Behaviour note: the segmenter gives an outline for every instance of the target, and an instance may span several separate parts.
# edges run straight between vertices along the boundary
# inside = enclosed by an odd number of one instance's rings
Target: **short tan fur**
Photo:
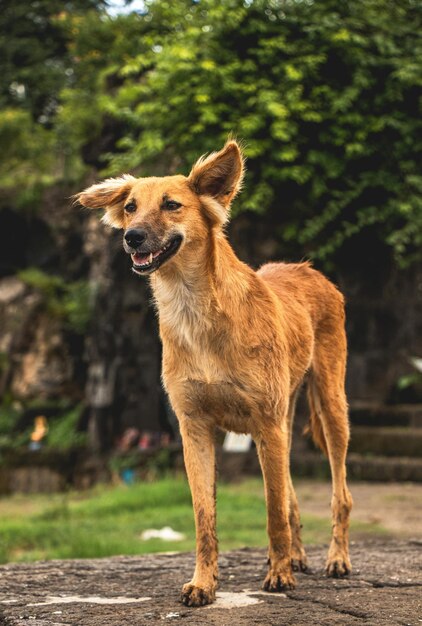
[[[268,263],[256,272],[237,258],[224,233],[231,203],[241,187],[245,162],[237,141],[229,140],[221,151],[200,159],[187,177],[180,175],[157,178],[134,178],[130,176],[107,180],[78,193],[77,200],[88,208],[105,208],[104,222],[125,231],[124,249],[132,255],[134,272],[149,275],[158,312],[163,350],[163,381],[180,424],[186,469],[192,494],[197,540],[196,568],[192,580],[183,587],[182,600],[186,605],[197,606],[214,601],[217,582],[217,548],[215,498],[215,428],[242,433],[250,433],[255,441],[264,477],[269,541],[269,569],[263,585],[267,591],[278,591],[296,586],[293,570],[307,568],[306,556],[301,539],[299,509],[289,470],[292,424],[296,397],[306,375],[310,413],[310,429],[317,444],[328,456],[332,474],[332,538],[325,569],[329,576],[343,576],[351,571],[348,543],[349,516],[353,501],[346,483],[346,455],[349,437],[348,411],[344,387],[347,346],[344,325],[344,299],[334,285],[306,262],[298,264]]]

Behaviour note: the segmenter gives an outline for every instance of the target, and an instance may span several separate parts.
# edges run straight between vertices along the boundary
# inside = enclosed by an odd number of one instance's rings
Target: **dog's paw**
[[[292,547],[292,557],[291,562],[293,572],[308,572],[309,570],[307,561],[307,557],[304,549],[301,547],[296,549]]]
[[[187,606],[195,607],[207,605],[212,603],[215,599],[215,587],[203,587],[195,585],[191,583],[188,583],[183,586],[182,591],[181,598],[181,602]]]
[[[296,585],[296,580],[292,572],[288,570],[287,571],[283,571],[270,568],[270,569],[264,581],[263,586],[263,590],[270,592],[281,592],[285,590],[294,589]]]
[[[348,557],[344,558],[340,557],[341,558],[328,558],[325,569],[326,575],[329,577],[338,578],[346,576],[350,574],[351,570],[351,565],[350,561]]]
[[[292,558],[291,562],[292,566],[292,570],[295,572],[305,572],[303,573],[309,572],[309,569],[306,556],[304,558],[296,559],[297,558]]]

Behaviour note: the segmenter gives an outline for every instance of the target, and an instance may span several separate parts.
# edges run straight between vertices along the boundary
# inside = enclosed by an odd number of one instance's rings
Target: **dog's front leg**
[[[254,439],[256,443],[264,479],[267,510],[267,527],[269,539],[269,571],[264,582],[263,588],[267,591],[277,592],[287,588],[294,588],[295,582],[291,564],[291,532],[289,520],[289,459],[288,436],[278,424],[265,426]]]
[[[183,443],[185,465],[192,496],[196,530],[196,565],[194,575],[191,581],[183,586],[182,593],[182,602],[189,606],[199,606],[211,603],[215,598],[215,593],[217,582],[218,566],[217,562],[218,550],[216,531],[215,493],[215,454],[214,427],[211,423],[200,418],[183,417],[180,421],[180,427]]]

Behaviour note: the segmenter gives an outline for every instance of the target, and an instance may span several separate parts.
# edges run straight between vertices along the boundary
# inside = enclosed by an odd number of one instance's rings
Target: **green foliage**
[[[0,449],[13,447],[22,445],[29,440],[29,433],[16,433],[16,428],[17,422],[21,414],[21,412],[7,397],[0,406]]]
[[[56,168],[55,159],[55,148],[56,138],[52,131],[33,121],[29,112],[13,108],[8,108],[0,111],[0,141],[2,148],[0,155],[0,180],[3,191],[13,196],[19,187],[24,191],[18,194],[17,199],[18,206],[38,198],[39,201],[41,190],[55,181],[54,173]]]
[[[397,381],[397,389],[401,390],[409,389],[408,388],[422,383],[422,374],[418,372],[413,373],[404,375],[400,377]]]
[[[108,463],[108,466],[111,471],[117,475],[127,469],[135,469],[139,464],[139,453],[135,451],[136,452],[131,452],[121,455],[117,454],[111,457]]]
[[[21,0],[17,3],[12,0],[3,0],[0,18],[0,67],[2,78],[0,89],[0,106],[9,106],[18,103],[31,113],[34,119],[42,118],[40,122],[46,122],[53,114],[58,105],[57,97],[63,85],[64,77],[71,74],[73,61],[67,49],[73,37],[62,25],[70,14],[82,16],[88,10],[98,11],[105,3],[101,0],[36,0]]]
[[[411,365],[413,365],[414,371],[405,374],[399,377],[396,383],[399,401],[404,402],[411,400],[413,402],[422,402],[422,359],[417,357],[411,357],[409,360]]]
[[[422,142],[421,99],[422,73],[422,4],[420,0],[355,0],[288,1],[284,0],[198,0],[146,0],[144,12],[111,18],[98,2],[76,3],[58,13],[56,1],[43,1],[42,10],[50,5],[51,38],[37,43],[37,54],[18,75],[33,70],[35,76],[48,75],[42,102],[55,101],[46,119],[34,116],[36,102],[13,87],[0,118],[0,133],[7,133],[7,115],[15,115],[16,145],[8,139],[0,179],[11,190],[15,171],[19,195],[43,181],[46,185],[61,179],[75,180],[92,166],[100,169],[100,176],[131,170],[140,175],[179,171],[186,172],[199,154],[218,148],[232,131],[244,141],[249,166],[245,189],[233,210],[269,214],[278,225],[277,233],[286,250],[300,245],[303,253],[328,260],[345,241],[370,227],[393,251],[401,265],[419,258],[422,247],[422,179],[420,168]],[[54,71],[48,72],[50,52],[55,60]],[[63,44],[51,48],[56,37]]]
[[[172,465],[171,453],[169,449],[164,448],[157,451],[149,457],[145,457],[143,453],[135,450],[127,453],[113,455],[108,462],[108,466],[112,473],[116,475],[121,475],[126,469],[134,470],[136,476],[147,476],[149,480],[156,478],[165,476]]]
[[[64,320],[65,324],[69,328],[75,332],[80,334],[84,333],[90,320],[92,311],[92,300],[89,285],[86,281],[67,282],[62,277],[48,274],[37,268],[29,268],[20,272],[19,276],[25,283],[41,292],[45,297],[47,308],[50,314]]]
[[[57,113],[61,106],[60,92],[72,82],[75,60],[71,52],[73,35],[67,26],[71,16],[76,19],[87,13],[99,15],[104,4],[103,0],[71,0],[64,3],[59,0],[22,0],[18,2],[4,0],[0,14],[0,71],[2,78],[0,86],[0,142],[2,146],[0,157],[0,185],[7,201],[12,198],[16,207],[33,205],[41,201],[43,189],[68,177],[72,179],[81,174],[74,163],[68,164],[67,150],[54,123]],[[68,165],[72,165],[75,171],[71,174]]]
[[[85,445],[87,441],[87,436],[85,432],[78,431],[78,426],[81,414],[82,406],[77,406],[63,415],[49,420],[49,429],[47,437],[47,447],[58,450],[66,450]]]
[[[87,442],[87,434],[78,430],[82,407],[80,404],[53,417],[48,420],[48,433],[46,438],[43,442],[43,447],[51,449],[64,451],[75,447],[84,446]],[[0,449],[6,450],[14,448],[20,448],[29,444],[30,440],[30,436],[34,426],[32,423],[24,429],[17,430],[19,421],[22,417],[23,412],[31,407],[31,403],[24,405],[20,403],[14,403],[10,398],[6,398],[0,406]],[[59,409],[59,403],[55,403],[55,407]],[[64,408],[69,406],[63,403]],[[32,408],[36,408],[35,404]]]

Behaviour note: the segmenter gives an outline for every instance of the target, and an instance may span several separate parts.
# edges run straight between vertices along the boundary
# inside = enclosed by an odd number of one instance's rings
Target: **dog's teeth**
[[[153,258],[153,254],[151,253],[150,252],[148,263],[152,263]]]

